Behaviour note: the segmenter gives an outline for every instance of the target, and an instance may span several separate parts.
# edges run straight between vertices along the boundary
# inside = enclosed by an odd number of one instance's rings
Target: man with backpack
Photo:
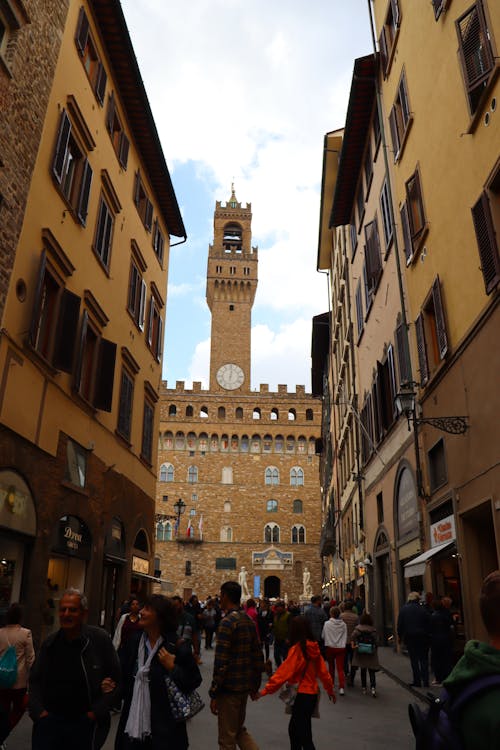
[[[481,616],[488,634],[489,643],[472,640],[466,644],[464,654],[443,684],[444,689],[440,697],[433,700],[428,711],[425,715],[416,704],[410,704],[409,711],[413,730],[417,740],[416,749],[421,750],[498,750],[500,741],[500,569],[488,575],[483,582],[479,601]]]

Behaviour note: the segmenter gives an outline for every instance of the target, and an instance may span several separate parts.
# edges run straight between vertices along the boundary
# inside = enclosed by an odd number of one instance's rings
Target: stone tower
[[[257,271],[258,253],[257,248],[251,246],[251,204],[247,203],[245,208],[237,201],[233,185],[230,199],[224,204],[217,200],[214,216],[214,239],[209,248],[206,298],[212,315],[210,369],[210,391],[217,392],[247,393],[250,389],[251,339],[251,313],[257,285]]]

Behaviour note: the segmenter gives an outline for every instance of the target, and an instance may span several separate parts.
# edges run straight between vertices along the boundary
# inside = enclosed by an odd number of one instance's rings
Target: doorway
[[[269,599],[272,598],[279,598],[281,590],[281,582],[279,577],[275,576],[267,576],[264,582],[264,597]]]

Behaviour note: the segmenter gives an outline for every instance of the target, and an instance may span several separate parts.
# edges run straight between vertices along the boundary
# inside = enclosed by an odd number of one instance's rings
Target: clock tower
[[[210,390],[217,392],[248,392],[250,387],[251,343],[251,313],[257,285],[258,249],[251,246],[251,203],[244,207],[237,200],[233,185],[230,199],[224,204],[217,200],[214,215],[214,241],[209,247],[206,296],[211,316]]]

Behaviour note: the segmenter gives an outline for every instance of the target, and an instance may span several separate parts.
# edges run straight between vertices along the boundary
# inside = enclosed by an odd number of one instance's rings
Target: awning
[[[132,577],[138,577],[146,579],[151,580],[157,583],[164,584],[173,585],[172,582],[171,582],[166,579],[135,571],[132,572]]]
[[[451,540],[431,548],[413,559],[404,566],[404,577],[408,578],[424,574],[427,561],[434,556],[454,544],[455,544],[455,540]]]

